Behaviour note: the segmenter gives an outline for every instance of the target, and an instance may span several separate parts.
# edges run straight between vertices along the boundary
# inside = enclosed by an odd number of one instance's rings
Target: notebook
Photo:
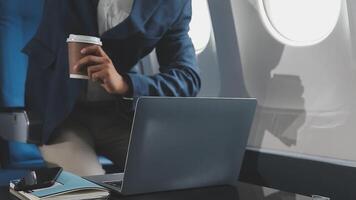
[[[75,200],[108,199],[110,194],[108,190],[103,187],[86,180],[78,176],[68,172],[63,171],[58,178],[56,182],[53,186],[47,188],[30,191],[27,192],[23,191],[15,191],[14,188],[15,184],[20,180],[15,180],[10,182],[10,193],[18,198],[22,200]]]

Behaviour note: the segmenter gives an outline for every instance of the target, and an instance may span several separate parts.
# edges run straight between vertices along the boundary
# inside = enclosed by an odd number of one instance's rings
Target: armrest
[[[33,113],[27,111],[22,108],[13,108],[9,109],[0,109],[0,137],[6,140],[10,141],[14,141],[26,143],[31,143],[38,144],[41,142],[42,122],[38,116]]]

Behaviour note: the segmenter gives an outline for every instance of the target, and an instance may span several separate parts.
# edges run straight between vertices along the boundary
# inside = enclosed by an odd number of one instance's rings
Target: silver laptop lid
[[[134,194],[191,188],[218,185],[234,184],[237,180],[240,170],[247,141],[254,115],[257,102],[253,99],[187,98],[146,97],[138,99],[130,141],[124,176],[124,183],[121,192],[125,194]]]

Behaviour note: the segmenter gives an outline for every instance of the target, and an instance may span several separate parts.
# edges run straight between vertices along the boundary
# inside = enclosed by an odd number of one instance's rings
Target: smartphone
[[[22,179],[15,184],[14,189],[14,190],[19,191],[27,191],[44,188],[50,187],[54,185],[58,177],[61,173],[63,168],[59,167],[55,167],[57,168],[45,168],[32,171],[31,171],[25,175]]]

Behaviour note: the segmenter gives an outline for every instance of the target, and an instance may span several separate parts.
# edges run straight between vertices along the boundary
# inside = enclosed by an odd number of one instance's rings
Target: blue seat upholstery
[[[27,56],[20,52],[21,50],[34,34],[40,21],[41,17],[44,0],[5,0],[0,2],[0,107],[4,108],[24,107],[24,91],[27,68]],[[10,168],[29,168],[43,166],[44,163],[38,149],[35,145],[25,144],[14,142],[7,143],[2,140],[1,149],[2,166]]]
[[[44,0],[0,0],[0,108],[12,108],[25,107],[24,97],[25,83],[27,68],[27,56],[21,52],[22,49],[35,33],[41,18]],[[10,169],[24,169],[45,167],[45,163],[39,151],[38,147],[34,145],[15,142],[0,141],[0,167]],[[112,162],[101,156],[100,161],[104,167],[112,171]]]
[[[27,171],[25,170],[0,170],[0,187],[8,186],[10,181],[13,180],[19,179],[25,176]]]
[[[0,157],[3,164],[2,167],[6,169],[29,169],[45,167],[45,163],[40,153],[38,148],[34,145],[27,144],[15,142],[10,142],[0,141],[0,150],[1,154]]]
[[[3,1],[0,1],[0,93],[0,107],[24,107],[24,92],[25,80],[27,69],[27,57],[21,53],[21,50],[34,34],[38,26],[41,17],[43,4],[44,0],[7,0]]]

